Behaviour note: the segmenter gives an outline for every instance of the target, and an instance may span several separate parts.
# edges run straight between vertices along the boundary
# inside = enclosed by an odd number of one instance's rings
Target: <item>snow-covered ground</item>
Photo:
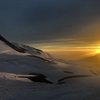
[[[45,83],[25,82],[13,80],[5,79],[7,78],[0,78],[0,100],[100,100],[100,77],[92,77],[90,78],[85,78],[71,79],[67,80],[66,84],[49,84]]]
[[[1,39],[0,42],[0,100],[100,100],[100,94],[99,96],[100,90],[100,68],[95,66],[95,64],[93,63],[82,61],[67,61],[54,59],[51,55],[38,49],[30,47],[25,45],[15,43],[9,44],[7,41],[7,43]],[[16,51],[18,50],[22,52],[20,52]]]

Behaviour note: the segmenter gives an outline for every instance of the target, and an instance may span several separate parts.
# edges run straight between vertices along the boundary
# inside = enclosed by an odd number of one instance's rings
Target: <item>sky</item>
[[[56,50],[83,49],[99,49],[100,47],[100,0],[0,0],[0,34],[4,37],[10,41],[11,41],[28,44],[32,46],[35,46],[41,49],[51,50],[56,49]]]

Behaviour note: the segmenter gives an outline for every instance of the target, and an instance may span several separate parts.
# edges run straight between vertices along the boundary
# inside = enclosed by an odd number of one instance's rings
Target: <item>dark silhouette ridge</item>
[[[37,58],[48,62],[54,62],[52,60],[48,60],[38,56],[32,55],[26,55],[28,56]]]
[[[80,61],[84,61],[88,62],[95,63],[96,66],[99,67],[100,67],[100,53],[94,56],[85,58],[80,60]]]
[[[41,74],[35,77],[31,77],[27,78],[34,82],[39,82],[42,83],[40,82],[45,83],[53,84],[53,83],[47,80],[46,81],[46,76],[45,76]]]
[[[93,75],[76,75],[74,76],[68,76],[59,80],[58,81],[58,82],[62,81],[66,79],[74,78],[87,77],[91,77]]]
[[[14,45],[8,41],[3,37],[0,35],[0,40],[1,40],[6,44],[8,45],[15,50],[21,53],[25,53],[27,50],[23,48],[19,48]]]
[[[28,75],[37,75],[34,77],[30,76],[32,77],[28,76],[17,76],[20,78],[27,78],[34,82],[46,83],[53,84],[53,83],[47,80],[46,81],[46,76],[45,76],[41,74],[31,73]]]
[[[73,72],[66,71],[62,71],[65,73],[74,74]]]
[[[97,76],[99,75],[97,74],[91,70],[90,71],[90,72]]]
[[[96,63],[100,63],[100,53],[94,56],[88,57],[80,60],[82,61],[86,61]]]
[[[26,51],[29,51],[27,50],[22,47],[19,48],[14,45],[7,40],[3,37],[0,35],[0,40],[2,40],[2,41],[13,49],[21,53],[26,53]],[[44,58],[33,55],[26,55],[28,56],[37,58],[48,62],[53,62],[50,60],[44,59]],[[41,50],[33,48],[36,50],[37,50],[38,53],[43,51]]]

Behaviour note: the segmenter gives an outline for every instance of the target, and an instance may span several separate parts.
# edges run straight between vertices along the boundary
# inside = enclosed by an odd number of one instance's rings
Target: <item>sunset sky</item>
[[[66,54],[70,59],[74,59],[76,55],[80,58],[79,56],[90,55],[94,53],[99,53],[100,51],[100,1],[98,0],[0,0],[0,34],[7,39],[12,42],[12,41],[27,44],[31,46],[36,47],[45,51],[47,51],[56,56],[59,55],[59,59],[60,57],[66,59],[67,59],[64,55]],[[74,53],[71,52],[74,51]]]

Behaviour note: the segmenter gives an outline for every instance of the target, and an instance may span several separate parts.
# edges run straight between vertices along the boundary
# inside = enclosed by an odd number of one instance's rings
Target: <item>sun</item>
[[[97,49],[95,53],[100,53],[100,49]]]

